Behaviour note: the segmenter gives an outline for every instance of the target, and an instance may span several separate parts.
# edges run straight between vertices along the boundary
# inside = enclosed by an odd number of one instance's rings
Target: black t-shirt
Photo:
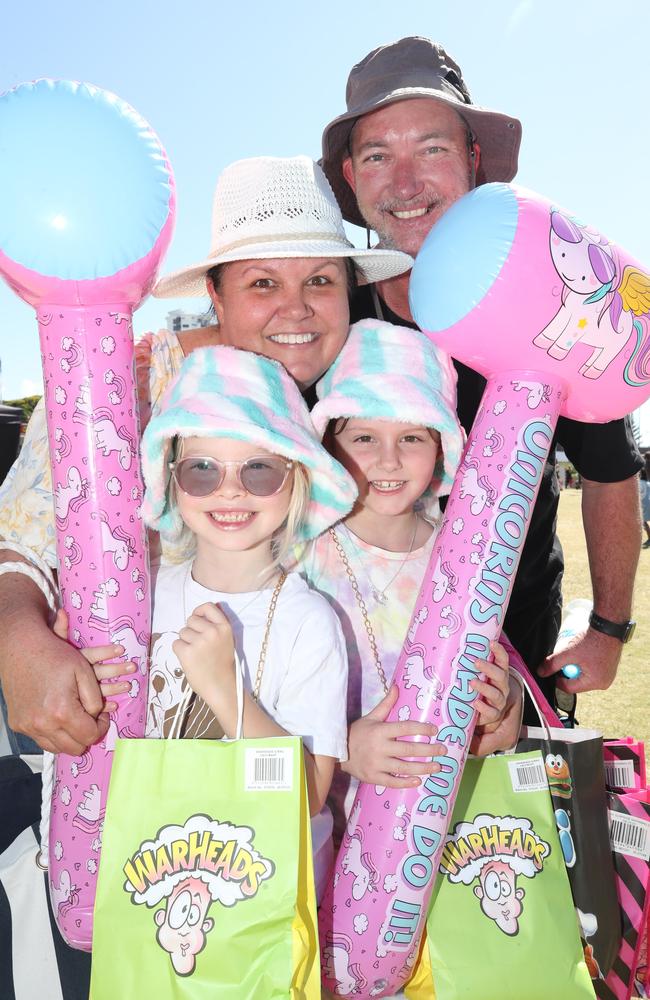
[[[578,472],[586,478],[600,482],[619,482],[635,474],[644,465],[635,444],[628,419],[600,424],[587,424],[560,417],[544,472],[504,624],[504,631],[529,666],[534,670],[555,646],[561,615],[561,582],[563,570],[562,550],[556,531],[559,486],[555,472],[555,450],[558,442]],[[458,377],[457,412],[462,425],[468,433],[475,418],[486,384],[485,378],[460,362],[454,361]],[[370,286],[362,286],[356,292],[351,304],[351,321],[377,317]],[[382,300],[381,305],[384,320],[398,325],[415,327],[391,311]],[[547,694],[551,693],[553,683],[544,685]]]

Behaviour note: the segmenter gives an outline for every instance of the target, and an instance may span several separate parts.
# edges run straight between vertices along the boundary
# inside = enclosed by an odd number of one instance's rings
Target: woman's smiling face
[[[208,288],[220,327],[221,343],[260,354],[280,362],[302,388],[312,385],[331,365],[338,355],[348,335],[349,325],[348,276],[345,258],[283,258],[279,259],[238,261],[224,265],[217,289],[208,279]]]

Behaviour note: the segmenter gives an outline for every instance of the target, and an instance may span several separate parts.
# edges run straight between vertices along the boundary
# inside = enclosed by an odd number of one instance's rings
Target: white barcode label
[[[619,853],[650,862],[650,822],[621,813],[609,810],[610,838],[612,849]]]
[[[606,784],[610,787],[626,789],[633,789],[635,786],[635,778],[634,765],[632,760],[623,760],[621,761],[605,761],[604,765]]]
[[[548,787],[546,772],[542,760],[529,759],[525,761],[509,761],[508,765],[510,773],[512,788],[514,792],[526,792],[542,790]]]
[[[265,748],[247,748],[245,756],[245,791],[291,791],[293,787],[293,747]]]

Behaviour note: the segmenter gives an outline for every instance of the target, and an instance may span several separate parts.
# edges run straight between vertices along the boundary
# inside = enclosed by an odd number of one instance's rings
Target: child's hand
[[[213,603],[207,603],[196,608],[174,642],[172,648],[179,660],[191,687],[209,704],[213,701],[215,696],[224,683],[232,684],[235,669],[234,642],[231,624],[218,606]]]
[[[130,681],[113,681],[114,678],[133,673],[137,670],[137,665],[131,662],[117,661],[111,658],[119,656],[124,653],[124,647],[119,644],[108,644],[100,646],[82,648],[78,650],[92,667],[96,678],[100,683],[102,694],[105,699],[129,692],[131,685]],[[59,609],[52,627],[55,634],[63,640],[68,641],[68,617],[64,609]],[[118,707],[116,702],[106,700],[101,711],[114,712]]]
[[[486,676],[486,681],[474,680],[471,685],[480,694],[474,705],[478,714],[477,725],[470,746],[471,752],[478,756],[484,756],[499,750],[508,749],[514,745],[518,736],[523,712],[523,703],[522,690],[518,683],[510,677],[508,656],[503,646],[497,642],[491,642],[490,647],[495,659],[494,664],[477,659],[476,665]]]
[[[417,787],[421,782],[420,774],[425,776],[440,770],[440,764],[431,760],[413,761],[404,760],[404,756],[428,758],[447,754],[444,745],[430,742],[437,733],[436,725],[423,722],[384,722],[398,697],[398,689],[394,684],[383,700],[369,713],[352,724],[349,731],[349,759],[341,765],[342,769],[361,781],[388,787]],[[426,742],[414,742],[401,739],[406,736],[423,736]]]

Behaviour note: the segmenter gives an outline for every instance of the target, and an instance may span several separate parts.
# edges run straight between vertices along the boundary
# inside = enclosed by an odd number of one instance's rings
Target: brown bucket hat
[[[359,117],[396,101],[417,98],[431,98],[451,104],[466,122],[480,147],[481,153],[476,179],[477,185],[493,181],[510,182],[517,172],[522,127],[518,119],[473,104],[458,65],[439,44],[421,36],[410,36],[375,49],[353,68],[349,75],[346,91],[347,111],[328,124],[323,132],[321,165],[334,191],[344,217],[348,222],[365,227],[365,223],[359,212],[354,194],[342,175],[342,162],[349,154],[349,141],[353,126]]]

